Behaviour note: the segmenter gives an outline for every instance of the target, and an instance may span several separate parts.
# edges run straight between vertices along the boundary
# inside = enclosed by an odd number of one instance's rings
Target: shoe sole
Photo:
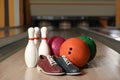
[[[74,76],[75,75],[80,75],[82,73],[80,72],[78,73],[66,73],[66,75]]]
[[[37,65],[37,70],[38,70],[46,74],[51,75],[56,75],[54,76],[60,75],[64,75],[66,73],[50,73],[46,72],[41,68],[38,66]]]

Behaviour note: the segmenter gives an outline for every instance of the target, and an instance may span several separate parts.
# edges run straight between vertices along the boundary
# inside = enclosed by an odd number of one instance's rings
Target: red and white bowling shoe
[[[61,67],[57,65],[56,61],[54,60],[52,56],[48,55],[49,56],[40,55],[39,60],[37,65],[37,69],[46,74],[53,75],[63,75],[64,73]]]

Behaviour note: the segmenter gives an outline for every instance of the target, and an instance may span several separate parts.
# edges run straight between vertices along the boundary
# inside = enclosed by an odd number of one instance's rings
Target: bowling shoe
[[[56,61],[52,58],[54,57],[47,55],[49,56],[40,55],[39,61],[38,62],[37,69],[46,74],[53,75],[63,75],[64,73],[61,67],[57,65]]]
[[[65,56],[60,56],[62,57],[55,58],[55,60],[58,64],[59,66],[63,68],[64,72],[68,75],[77,75],[81,74],[81,73],[80,69],[71,63]]]

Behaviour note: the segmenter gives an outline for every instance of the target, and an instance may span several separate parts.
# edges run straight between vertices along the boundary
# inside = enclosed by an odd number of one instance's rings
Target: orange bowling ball
[[[82,40],[78,38],[70,38],[65,41],[63,43],[60,48],[60,56],[64,55],[65,56],[75,65],[79,67],[81,67],[85,65],[85,63],[86,65],[90,57],[90,53],[89,46]]]

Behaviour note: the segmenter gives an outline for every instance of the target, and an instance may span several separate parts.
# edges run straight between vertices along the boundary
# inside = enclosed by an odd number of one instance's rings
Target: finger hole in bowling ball
[[[72,48],[69,48],[69,50],[72,50]]]
[[[68,52],[69,56],[71,53],[72,52]]]

